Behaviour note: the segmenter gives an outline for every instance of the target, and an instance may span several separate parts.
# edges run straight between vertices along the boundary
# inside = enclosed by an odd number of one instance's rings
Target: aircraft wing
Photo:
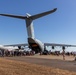
[[[76,45],[72,45],[66,44],[62,44],[50,43],[44,43],[44,46],[60,46],[64,47],[62,46],[69,47],[76,47]]]
[[[11,45],[3,45],[6,46],[28,46],[28,44],[13,44]]]
[[[44,43],[44,46],[61,46],[72,47],[76,47],[76,45],[63,44],[50,43]],[[26,43],[22,44],[17,44],[7,45],[3,45],[6,46],[28,46],[28,44],[24,44]]]

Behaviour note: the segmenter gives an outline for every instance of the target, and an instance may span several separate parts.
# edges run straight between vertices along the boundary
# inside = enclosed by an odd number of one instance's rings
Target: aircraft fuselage
[[[32,21],[41,17],[45,16],[54,12],[58,9],[57,8],[53,8],[55,9],[49,11],[38,14],[32,16],[29,14],[26,15],[28,16],[20,16],[14,15],[4,14],[0,14],[2,16],[4,16],[16,18],[26,20],[26,27],[28,36],[28,40],[29,48],[30,48],[36,52],[34,53],[37,53],[43,51],[44,51],[44,44],[42,42],[35,38],[34,33],[33,22]]]

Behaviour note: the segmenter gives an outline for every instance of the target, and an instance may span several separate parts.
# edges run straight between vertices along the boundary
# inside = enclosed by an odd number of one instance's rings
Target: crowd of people
[[[0,56],[4,57],[5,56],[23,56],[30,55],[34,55],[36,53],[34,51],[30,51],[20,50],[10,50],[12,51],[6,50],[0,50]]]
[[[4,57],[5,56],[23,56],[30,55],[28,56],[32,55],[35,55],[35,51],[31,50],[30,51],[26,50],[28,51],[24,50],[20,50],[19,49],[15,50],[9,50],[11,51],[7,50],[0,50],[0,56]],[[51,50],[49,51],[45,50],[44,52],[40,52],[40,55],[55,55],[60,56],[58,55],[63,55],[63,52],[57,51],[52,52]],[[76,52],[67,52],[64,54],[70,56],[71,55],[76,56]]]
[[[58,51],[50,51],[52,50],[48,51],[46,50],[41,54],[44,55],[55,55],[60,56],[58,55],[63,55],[63,50],[62,52]],[[76,52],[65,52],[65,55],[71,56],[70,55],[76,56]]]

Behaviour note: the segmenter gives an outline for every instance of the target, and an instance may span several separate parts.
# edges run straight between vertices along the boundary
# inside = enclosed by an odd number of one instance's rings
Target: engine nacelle
[[[43,52],[44,50],[44,45],[40,40],[33,38],[28,38],[29,49],[30,47],[34,52],[35,50],[35,53]]]

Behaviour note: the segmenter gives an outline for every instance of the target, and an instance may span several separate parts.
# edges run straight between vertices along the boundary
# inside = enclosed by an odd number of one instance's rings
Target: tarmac
[[[8,57],[3,57],[6,59],[12,60],[25,62],[39,65],[43,65],[44,66],[56,68],[66,70],[73,72],[76,72],[76,61],[74,61],[74,57],[72,56],[66,56],[64,61],[62,56],[46,55],[40,55],[42,56],[38,55],[33,55],[35,56],[22,56]]]

